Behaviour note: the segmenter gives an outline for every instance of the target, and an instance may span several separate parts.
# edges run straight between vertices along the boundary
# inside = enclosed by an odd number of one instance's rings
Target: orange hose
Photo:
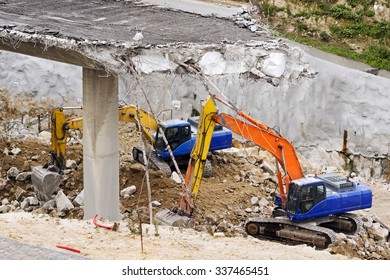
[[[107,229],[113,229],[113,226],[108,226],[97,223],[97,218],[98,214],[96,214],[93,219],[93,222],[96,226]]]
[[[58,244],[57,243],[56,247],[59,248],[68,250],[73,252],[80,253],[80,250],[67,246]]]

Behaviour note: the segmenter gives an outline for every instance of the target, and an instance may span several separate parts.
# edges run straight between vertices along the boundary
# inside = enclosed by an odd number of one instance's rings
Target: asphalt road
[[[87,258],[81,256],[76,253],[68,253],[36,246],[28,245],[12,239],[4,238],[0,238],[0,260],[87,260]]]

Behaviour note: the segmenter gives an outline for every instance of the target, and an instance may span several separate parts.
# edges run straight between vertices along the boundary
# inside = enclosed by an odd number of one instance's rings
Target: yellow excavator
[[[270,218],[252,218],[247,221],[245,227],[247,234],[257,237],[262,236],[269,238],[309,244],[321,248],[325,248],[337,239],[334,231],[351,234],[359,230],[361,222],[356,215],[348,212],[372,207],[372,193],[369,187],[361,183],[357,183],[336,174],[323,174],[312,177],[306,177],[303,172],[294,147],[290,142],[267,126],[259,122],[247,114],[237,109],[232,105],[214,96],[203,101],[196,142],[193,148],[178,206],[171,210],[165,209],[155,214],[157,219],[162,224],[174,226],[190,227],[194,225],[193,215],[196,208],[196,201],[213,128],[217,123],[263,148],[272,154],[276,159],[279,193],[275,198],[274,216]],[[241,119],[232,116],[218,111],[215,105],[216,100],[220,102],[236,112]]]
[[[49,162],[42,166],[37,166],[32,168],[32,182],[34,187],[42,200],[47,200],[59,185],[61,183],[63,172],[66,162],[66,147],[68,139],[69,130],[74,130],[82,128],[83,124],[83,117],[66,117],[64,111],[69,110],[82,109],[82,107],[57,107],[51,113],[51,145],[50,150],[51,158]],[[143,134],[153,146],[155,144],[155,140],[151,133],[157,131],[158,125],[156,119],[152,115],[141,109],[137,111],[136,105],[127,105],[119,107],[118,113],[119,117],[119,121],[125,122],[140,123]],[[166,168],[170,170],[169,166],[166,164]]]

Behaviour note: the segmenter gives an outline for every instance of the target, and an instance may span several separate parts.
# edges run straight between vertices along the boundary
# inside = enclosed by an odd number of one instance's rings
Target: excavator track
[[[255,237],[262,237],[274,239],[282,241],[289,241],[308,244],[316,247],[317,248],[323,249],[327,248],[329,244],[333,243],[337,240],[336,234],[333,230],[319,226],[313,223],[299,222],[292,221],[286,218],[260,218],[258,219],[254,219],[247,222],[245,227],[248,234]]]
[[[148,149],[146,149],[146,153],[148,158],[149,168],[154,169],[152,170],[157,170],[161,171],[169,177],[172,173],[170,166],[164,161],[162,159],[158,158],[156,154]],[[142,149],[135,147],[133,149],[133,159],[137,162],[143,164],[141,165],[145,165]]]
[[[344,213],[339,215],[332,215],[311,220],[298,222],[290,220],[286,217],[272,218],[264,218],[252,219],[245,224],[246,232],[250,235],[256,237],[262,237],[275,239],[285,241],[289,241],[308,244],[320,249],[324,249],[337,240],[337,232],[341,232],[347,234],[354,234],[360,232],[363,224],[357,215],[349,213]]]

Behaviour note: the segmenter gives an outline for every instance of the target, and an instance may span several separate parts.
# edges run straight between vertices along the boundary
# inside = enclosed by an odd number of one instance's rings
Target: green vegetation
[[[282,7],[273,5],[275,2],[271,0],[251,0],[262,6],[262,11],[272,26],[283,36],[295,41],[309,45],[319,49],[351,59],[366,63],[373,67],[390,70],[390,20],[376,17],[373,7],[375,0],[348,0],[344,1],[336,0],[293,0],[287,1]],[[390,6],[390,1],[384,3],[385,6]],[[276,15],[279,11],[283,12]]]
[[[337,25],[330,26],[330,30],[337,36],[343,38],[361,38],[365,36],[385,41],[390,38],[390,22],[379,21],[381,22],[376,22],[369,24],[364,24],[360,23],[356,24],[349,24],[342,26],[335,26]]]
[[[356,13],[355,13],[349,8],[344,5],[336,5],[330,9],[330,14],[333,18],[338,19],[344,19],[349,20],[360,21],[362,20],[362,16]]]

